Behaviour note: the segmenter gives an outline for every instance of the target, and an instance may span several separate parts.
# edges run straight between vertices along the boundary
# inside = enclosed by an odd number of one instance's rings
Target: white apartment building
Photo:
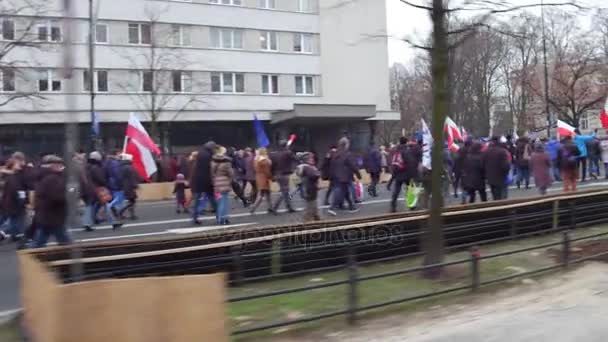
[[[350,132],[356,144],[363,145],[371,138],[375,120],[398,120],[398,114],[390,110],[389,77],[385,0],[95,0],[93,6],[96,19],[94,38],[94,80],[95,110],[101,122],[101,134],[107,147],[120,146],[128,113],[137,111],[142,121],[157,122],[158,135],[167,145],[187,147],[198,145],[209,139],[228,145],[254,145],[253,114],[265,122],[266,130],[273,142],[292,133],[298,134],[300,148],[316,149],[334,142],[344,129]],[[70,89],[62,73],[65,30],[60,0],[44,1],[44,9],[10,11],[0,5],[2,46],[14,45],[8,53],[0,55],[0,103],[7,102],[0,107],[0,145],[29,150],[58,149],[63,141],[62,125],[67,119],[66,101],[73,101],[81,128],[83,145],[89,137],[91,116],[89,77],[89,3],[84,0],[73,1],[76,7],[74,42],[74,89]],[[21,39],[28,44],[14,44]]]

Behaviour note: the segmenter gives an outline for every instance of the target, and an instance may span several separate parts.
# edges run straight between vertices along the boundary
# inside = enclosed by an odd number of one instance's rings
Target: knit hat
[[[100,152],[96,151],[94,151],[89,154],[89,159],[93,160],[100,161],[102,160],[102,156]]]

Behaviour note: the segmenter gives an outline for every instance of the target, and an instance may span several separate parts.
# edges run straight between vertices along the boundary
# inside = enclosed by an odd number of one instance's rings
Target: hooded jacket
[[[213,179],[213,185],[215,193],[224,193],[232,191],[232,182],[234,175],[232,167],[232,159],[224,155],[214,155],[212,159],[211,166],[211,171]]]
[[[65,187],[66,183],[64,173],[60,171],[55,171],[48,167],[42,166],[40,172],[40,179],[35,189],[35,201],[36,221],[45,229],[49,230],[62,229],[65,224],[65,220],[67,212],[67,202],[65,194]]]
[[[195,161],[190,183],[192,192],[195,193],[211,193],[214,191],[211,172],[211,161],[216,145],[214,142],[207,142],[199,151]]]
[[[359,171],[354,162],[352,154],[348,151],[349,145],[348,140],[343,138],[339,142],[338,150],[332,157],[330,165],[331,178],[341,183],[348,183],[352,181],[354,174],[358,179],[362,179]]]

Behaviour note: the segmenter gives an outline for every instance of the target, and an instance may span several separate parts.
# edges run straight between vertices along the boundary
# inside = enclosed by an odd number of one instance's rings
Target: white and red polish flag
[[[608,97],[605,104],[605,105],[600,115],[600,119],[602,126],[604,129],[608,129]]]
[[[557,120],[557,132],[559,137],[563,137],[570,136],[574,137],[576,135],[575,132],[575,128],[572,126],[560,120]]]
[[[135,169],[146,181],[150,182],[150,176],[157,172],[156,164],[152,153],[160,154],[160,150],[152,140],[143,126],[135,114],[131,112],[126,132],[126,137],[128,140],[125,146],[125,152],[133,156],[132,164]]]
[[[448,148],[453,151],[458,151],[459,147],[455,144],[455,140],[460,139],[458,140],[463,140],[462,134],[457,124],[453,120],[446,116],[444,127],[444,131],[446,132],[447,138]]]

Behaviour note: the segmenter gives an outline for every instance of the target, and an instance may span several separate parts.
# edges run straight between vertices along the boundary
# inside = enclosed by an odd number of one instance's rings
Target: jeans
[[[592,176],[592,175],[599,176],[600,172],[599,162],[599,158],[595,157],[590,157],[589,160],[590,165],[589,168],[589,175]]]
[[[351,210],[355,208],[353,202],[351,198],[351,193],[349,189],[349,182],[337,182],[334,191],[333,202],[330,208],[334,210],[342,206],[343,201],[346,200]]]
[[[559,167],[557,166],[557,162],[555,159],[552,163],[551,168],[554,181],[561,181],[561,175]]]
[[[273,210],[277,211],[282,202],[285,201],[286,207],[290,212],[294,210],[291,204],[289,186],[290,175],[286,174],[287,175],[282,175],[278,176],[278,183],[280,187],[281,196],[274,205]]]
[[[19,235],[23,234],[25,223],[25,213],[24,213],[13,216],[9,216],[8,219],[8,228],[6,232],[14,239],[17,239]]]
[[[217,205],[214,193],[193,193],[192,210],[192,217],[194,221],[198,220],[198,217],[200,213],[201,208],[202,208],[206,205],[206,201],[209,200],[213,208],[217,212]]]
[[[47,243],[50,236],[53,235],[57,241],[61,245],[65,245],[71,243],[71,239],[65,227],[53,227],[39,226],[36,234],[35,241],[35,247],[40,248],[45,247]]]
[[[88,204],[90,205],[85,205],[84,210],[82,217],[82,225],[85,227],[89,227],[93,226],[95,214],[96,214],[95,207],[93,204]]]
[[[124,191],[112,191],[112,201],[108,203],[109,207],[112,208],[121,209],[125,197],[124,195]]]
[[[523,182],[527,190],[528,187],[529,189],[530,177],[530,170],[528,166],[523,166],[525,167],[518,167],[517,170],[517,186],[519,188]]]
[[[330,199],[332,192],[335,193],[336,183],[334,180],[329,180],[329,182],[327,190],[325,196],[325,202],[324,200],[325,205],[330,205],[330,203],[333,203],[333,199],[331,202]]]
[[[392,190],[391,205],[391,211],[394,212],[396,211],[396,205],[398,197],[400,196],[402,192],[402,188],[404,185],[407,186],[409,185],[410,181],[409,179],[403,180],[397,180],[397,178],[394,182],[394,186]]]
[[[229,192],[225,192],[221,193],[219,198],[217,202],[216,219],[217,224],[225,224],[228,220],[230,205]]]
[[[351,197],[355,202],[359,200],[360,200],[357,196],[357,192],[353,181],[352,181],[348,183],[348,189],[350,192]]]

